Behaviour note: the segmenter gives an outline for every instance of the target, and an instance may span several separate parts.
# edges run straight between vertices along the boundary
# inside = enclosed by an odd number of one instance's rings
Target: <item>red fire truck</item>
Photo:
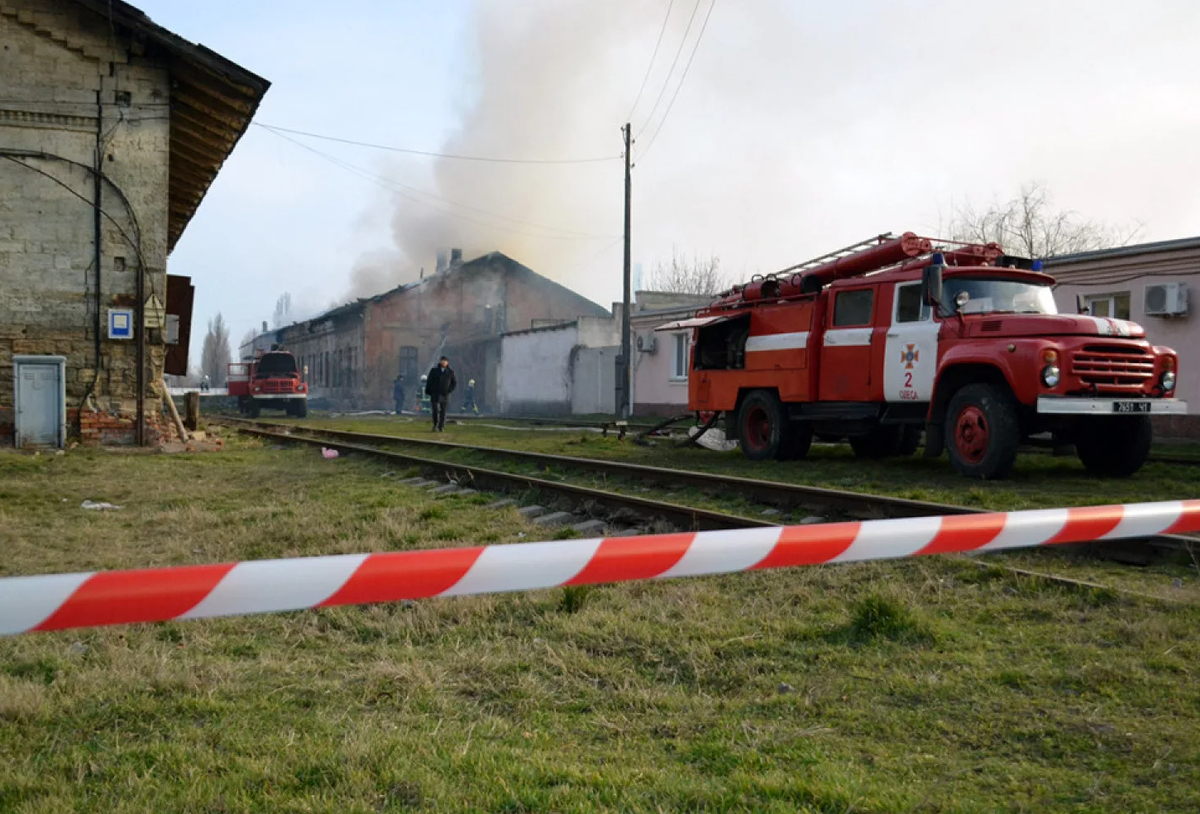
[[[257,418],[263,408],[285,410],[288,416],[303,417],[307,415],[308,388],[294,356],[289,352],[281,350],[272,350],[268,352],[258,352],[253,360],[228,364],[228,395],[237,397],[239,410],[253,418]]]
[[[804,458],[813,440],[848,440],[857,456],[874,458],[915,452],[923,429],[927,457],[938,457],[945,449],[956,471],[973,478],[1002,478],[1011,471],[1021,442],[1049,433],[1057,444],[1074,444],[1085,467],[1096,474],[1126,477],[1139,469],[1147,457],[1152,436],[1150,415],[1185,413],[1187,404],[1174,397],[1178,358],[1172,349],[1150,345],[1141,326],[1127,321],[1057,312],[1052,294],[1053,278],[1041,271],[1041,262],[1006,256],[999,245],[935,242],[911,233],[883,235],[734,288],[691,319],[660,326],[657,330],[692,330],[689,408],[703,415],[721,414],[726,432],[750,459]]]

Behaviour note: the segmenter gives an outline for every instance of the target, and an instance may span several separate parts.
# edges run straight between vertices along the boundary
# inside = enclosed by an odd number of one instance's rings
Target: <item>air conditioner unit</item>
[[[1144,289],[1144,311],[1147,316],[1175,316],[1187,314],[1188,308],[1187,287],[1185,282],[1170,282],[1146,285]]]
[[[649,353],[655,353],[657,345],[657,336],[654,334],[640,335],[636,337],[636,346],[638,351]]]

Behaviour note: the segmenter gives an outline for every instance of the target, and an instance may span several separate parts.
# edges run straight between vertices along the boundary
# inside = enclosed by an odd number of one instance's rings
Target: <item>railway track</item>
[[[751,502],[829,519],[864,519],[977,514],[986,510],[954,505],[774,481],[650,466],[620,461],[569,456],[435,440],[239,419],[221,418],[225,422],[248,434],[283,442],[298,442],[365,454],[416,467],[446,480],[494,491],[512,492],[532,489],[575,503],[617,514],[663,520],[684,529],[742,528],[772,526],[777,522],[662,501],[535,476],[423,456],[384,447],[406,446],[444,453],[467,452],[551,470],[603,475],[662,488],[690,487],[712,494],[741,497]],[[1147,547],[1159,553],[1191,551],[1200,541],[1179,535],[1159,535],[1139,541],[1099,544],[1102,556],[1133,564],[1145,564],[1151,560]]]

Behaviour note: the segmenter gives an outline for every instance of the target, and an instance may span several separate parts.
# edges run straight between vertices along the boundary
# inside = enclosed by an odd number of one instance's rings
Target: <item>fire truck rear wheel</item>
[[[738,413],[738,424],[740,445],[743,453],[749,460],[766,460],[786,455],[789,427],[781,402],[773,392],[764,390],[753,390],[745,397]]]
[[[992,384],[970,384],[958,390],[949,401],[944,424],[945,445],[952,465],[956,471],[965,476],[978,479],[1002,479],[1009,474],[1016,459],[1020,438],[1020,428],[1016,405],[1007,390]]]
[[[785,434],[779,451],[775,457],[779,460],[800,460],[806,458],[813,441],[813,434],[810,425],[806,422],[796,422],[792,421],[785,428]]]
[[[1150,418],[1144,415],[1124,417],[1101,417],[1084,420],[1075,438],[1076,449],[1080,460],[1088,471],[1096,475],[1107,477],[1127,477],[1138,471],[1149,456],[1153,433]]]

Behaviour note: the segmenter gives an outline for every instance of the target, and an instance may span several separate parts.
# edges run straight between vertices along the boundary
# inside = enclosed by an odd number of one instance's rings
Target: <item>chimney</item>
[[[262,333],[267,333],[269,329],[268,328],[268,322],[264,320],[262,323]]]
[[[447,256],[445,250],[437,250],[436,267],[435,273],[440,274],[446,270],[447,266]]]
[[[462,248],[452,248],[450,251],[450,267],[458,266],[462,264]]]

